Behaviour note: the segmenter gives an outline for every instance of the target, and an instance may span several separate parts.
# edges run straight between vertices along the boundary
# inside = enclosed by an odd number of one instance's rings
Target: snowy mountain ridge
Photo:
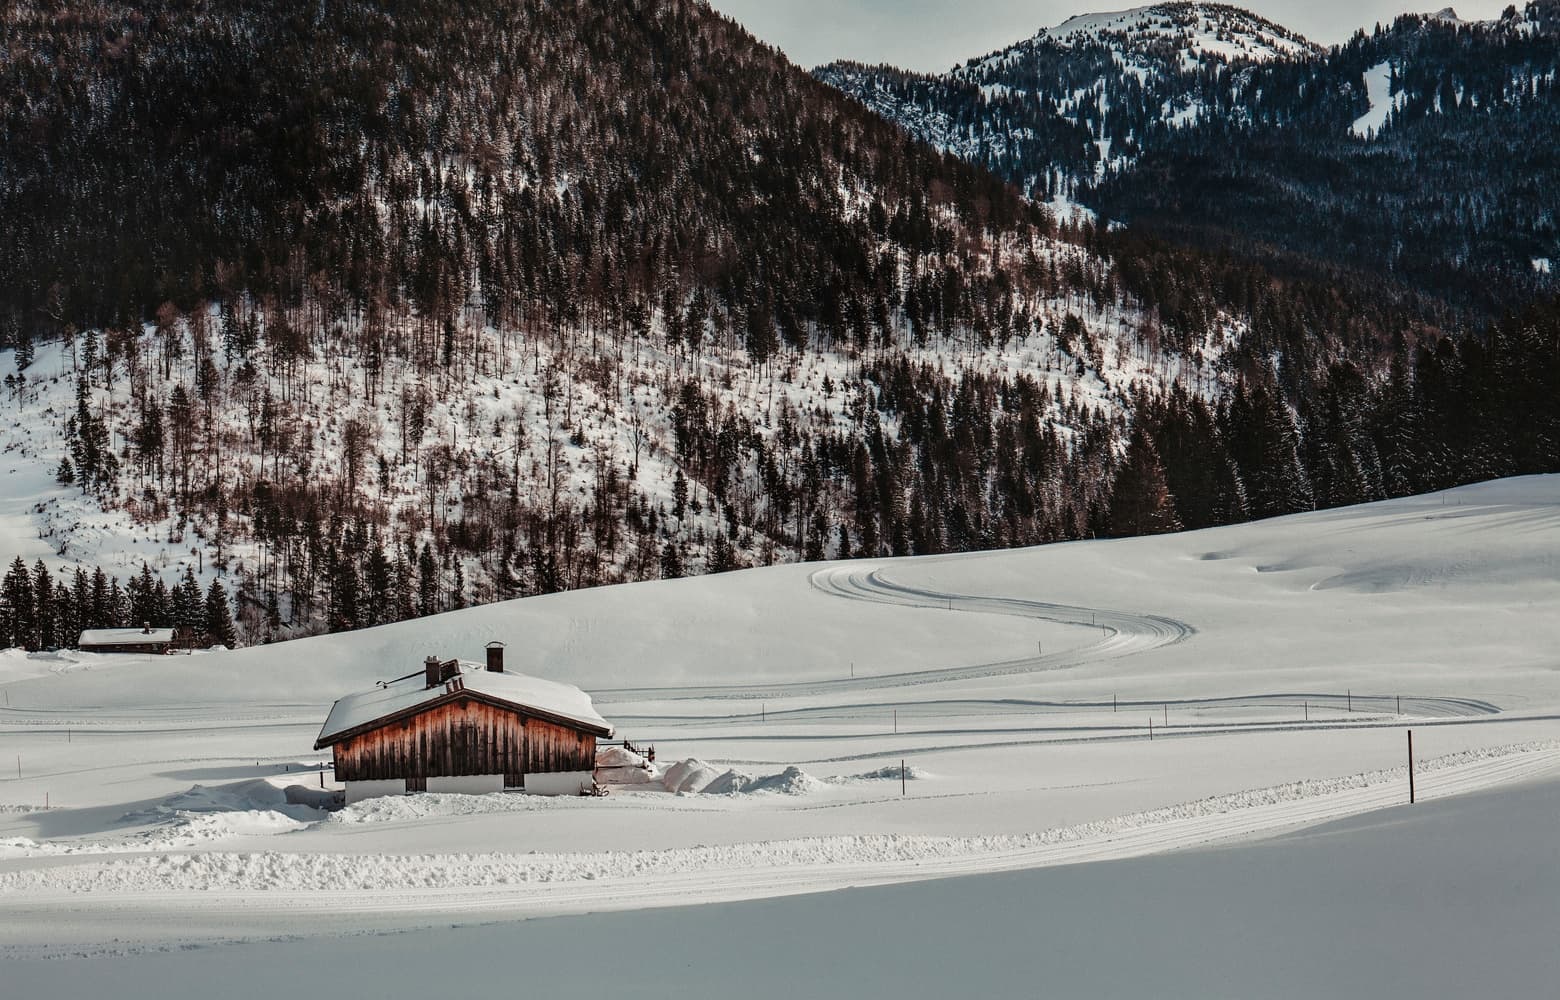
[[[1560,2],[1536,0],[1489,21],[1463,22],[1452,12],[1406,16],[1327,50],[1251,12],[1219,4],[1181,3],[1078,16],[938,76],[840,62],[819,68],[815,74],[938,148],[998,173],[1041,202],[1083,206],[1103,217],[1211,249],[1237,244],[1264,259],[1304,256],[1310,271],[1325,273],[1344,260],[1363,272],[1429,296],[1471,300],[1487,316],[1556,287],[1529,263],[1557,256],[1560,238],[1539,188],[1554,183],[1557,56]],[[1409,193],[1416,204],[1397,208],[1400,190],[1386,191],[1391,170],[1361,154],[1362,142],[1387,161],[1406,163],[1418,176]],[[1354,203],[1341,226],[1369,226],[1369,236],[1343,235],[1333,215],[1340,203]],[[1426,258],[1409,266],[1394,259],[1407,251]],[[1502,206],[1498,220],[1473,203]],[[1433,242],[1420,233],[1428,221],[1437,232]],[[1448,135],[1461,155],[1446,156]],[[1472,244],[1496,251],[1469,253]]]
[[[1102,43],[1114,45],[1124,55],[1175,48],[1188,66],[1204,61],[1260,61],[1310,56],[1321,48],[1299,34],[1247,10],[1226,4],[1185,2],[1148,5],[1117,12],[1079,14],[1052,28],[1043,29],[1035,36],[1070,48]]]

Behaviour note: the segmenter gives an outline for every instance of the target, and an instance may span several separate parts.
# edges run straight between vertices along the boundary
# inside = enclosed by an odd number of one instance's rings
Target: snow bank
[[[696,758],[691,758],[672,765],[663,776],[663,785],[667,791],[680,794],[702,792],[722,774],[716,767]]]
[[[774,793],[792,795],[806,794],[824,789],[826,784],[793,765],[778,774],[758,777],[736,769],[729,770],[716,778],[702,790],[707,794],[735,794]]]
[[[598,749],[596,757],[596,767],[601,768],[632,767],[647,767],[649,762],[641,755],[620,746],[610,746]]]
[[[194,846],[241,836],[269,836],[302,830],[321,820],[324,814],[320,808],[291,800],[300,797],[289,788],[280,788],[263,779],[253,779],[220,786],[193,785],[190,789],[147,807],[123,814],[120,825],[138,826],[152,824],[155,828],[142,836],[137,848],[159,850]]]
[[[903,775],[901,765],[895,764],[884,766],[875,770],[852,775],[843,775],[822,779],[830,784],[845,784],[883,780],[900,780],[902,776],[907,780],[922,780],[932,777],[931,773],[914,765],[903,766]]]

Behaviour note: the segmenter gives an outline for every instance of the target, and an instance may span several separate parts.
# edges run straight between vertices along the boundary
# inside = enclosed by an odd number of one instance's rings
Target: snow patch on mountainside
[[[1383,62],[1372,67],[1365,72],[1364,77],[1370,108],[1351,124],[1351,133],[1360,138],[1370,138],[1380,132],[1397,106],[1392,93],[1393,67],[1389,62]]]

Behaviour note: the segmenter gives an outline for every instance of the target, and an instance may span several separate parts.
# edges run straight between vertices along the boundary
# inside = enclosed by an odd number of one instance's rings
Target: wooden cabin
[[[153,629],[148,625],[138,628],[91,629],[80,633],[77,646],[80,651],[102,653],[145,653],[162,654],[167,653],[174,642],[174,629],[168,628]]]
[[[592,785],[597,739],[610,737],[614,729],[596,712],[588,694],[573,686],[504,671],[502,645],[490,643],[486,665],[428,657],[422,671],[340,699],[332,707],[314,749],[332,748],[336,779],[345,782],[347,803],[374,796],[426,791],[477,793],[519,789],[534,794],[578,794]]]

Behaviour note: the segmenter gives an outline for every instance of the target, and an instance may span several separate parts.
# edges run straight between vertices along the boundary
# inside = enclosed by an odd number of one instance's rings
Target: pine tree
[[[461,559],[457,558],[453,562],[453,579],[450,604],[451,609],[458,610],[467,607],[465,591],[466,583]]]
[[[206,629],[210,643],[236,649],[238,644],[235,625],[232,612],[226,592],[219,580],[213,579],[205,598],[205,617]]]
[[[681,551],[675,541],[668,540],[663,546],[660,559],[660,574],[662,579],[673,579],[682,577],[684,573],[684,564]]]
[[[437,565],[429,545],[425,542],[418,557],[418,615],[424,617],[439,613],[439,601]]]
[[[9,635],[4,637],[7,645],[32,650],[37,648],[37,631],[32,578],[21,556],[16,556],[3,582],[4,602],[8,610],[9,626]]]
[[[48,649],[58,648],[56,639],[57,611],[54,601],[55,591],[52,576],[40,558],[36,563],[33,572],[33,585],[34,617],[37,648]]]
[[[1111,492],[1109,512],[1109,532],[1118,537],[1165,533],[1180,530],[1181,526],[1158,453],[1146,431],[1140,424],[1133,433],[1121,468],[1118,472]]]

